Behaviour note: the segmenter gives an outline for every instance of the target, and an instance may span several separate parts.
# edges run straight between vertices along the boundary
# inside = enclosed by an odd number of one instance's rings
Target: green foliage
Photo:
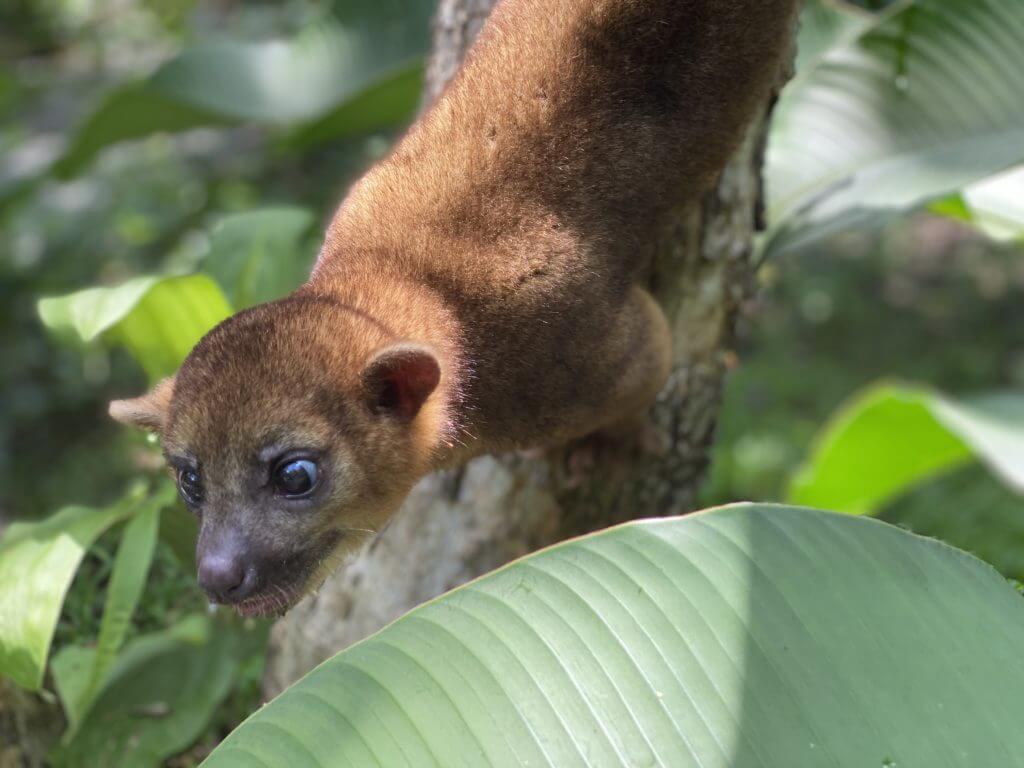
[[[300,254],[314,217],[307,210],[296,208],[268,208],[225,217],[211,230],[211,247],[202,265],[216,280],[205,274],[171,277],[143,276],[110,288],[91,288],[65,296],[40,300],[38,310],[43,323],[55,333],[69,335],[82,342],[91,342],[102,337],[111,344],[125,345],[153,381],[172,375],[202,335],[233,312],[221,285],[238,309],[279,297],[296,287],[308,273],[311,259]]]
[[[550,550],[416,611],[380,635],[338,657],[250,721],[210,762],[242,765],[284,754],[297,766],[331,749],[375,751],[365,764],[430,764],[451,753],[453,764],[479,765],[481,753],[516,762],[571,764],[636,764],[684,749],[702,765],[810,764],[817,754],[845,765],[939,764],[947,742],[975,765],[1008,764],[1016,702],[998,687],[1020,672],[998,635],[1019,633],[1019,609],[993,575],[957,553],[871,523],[779,509],[750,508],[624,528]],[[25,4],[1,13],[0,40],[33,54],[32,64],[0,70],[0,208],[5,240],[0,265],[0,334],[6,358],[0,414],[0,514],[39,516],[53,494],[108,499],[129,474],[150,475],[156,450],[98,427],[103,401],[141,388],[139,366],[152,382],[172,373],[200,336],[232,311],[284,295],[305,278],[315,252],[316,229],[350,177],[381,151],[419,105],[430,0],[295,4],[236,4],[213,24],[174,1],[150,0],[111,15],[63,3]],[[973,183],[1024,158],[1019,77],[1024,9],[1016,0],[926,0],[898,4],[809,1],[804,14],[796,79],[783,95],[768,155],[774,252],[919,203],[1013,244],[1021,238],[1019,174]],[[53,642],[52,678],[71,724],[54,764],[154,766],[197,741],[212,745],[257,702],[265,629],[196,615],[204,600],[191,585],[196,521],[179,508],[168,509],[165,482],[153,494],[87,510],[76,505],[33,527],[11,526],[0,548],[0,672],[38,689]],[[715,466],[715,498],[773,498],[834,404],[876,377],[894,373],[956,392],[1024,384],[1012,272],[987,255],[974,270],[979,292],[950,292],[921,265],[928,239],[917,235],[897,250],[912,268],[885,264],[886,275],[919,288],[912,312],[887,306],[898,290],[855,277],[837,291],[805,262],[784,299],[807,325],[797,340],[760,318],[757,343],[774,362],[748,364],[736,374]],[[794,498],[844,511],[867,512],[968,548],[1017,578],[1024,578],[1024,504],[973,463],[978,457],[1014,487],[1020,486],[1019,397],[966,405],[915,387],[870,389],[830,425],[793,490]],[[928,702],[930,744],[901,696],[908,688]],[[69,76],[66,61],[109,62],[152,47],[150,56]],[[850,276],[851,258],[829,241],[828,274]],[[60,296],[37,307],[58,348],[28,323],[37,295]],[[973,650],[959,667],[942,642]],[[61,483],[32,483],[42,465]]]
[[[57,675],[58,688],[69,723],[66,739],[73,735],[101,689],[123,643],[135,608],[143,591],[156,545],[160,510],[173,496],[165,493],[149,501],[127,524],[123,533],[106,593],[106,601],[96,647],[87,649],[86,655],[90,663],[75,665],[85,673],[73,680],[67,675]]]
[[[277,199],[303,199],[321,207],[335,201],[340,184],[386,146],[386,136],[356,141],[361,135],[394,131],[418,108],[432,0],[380,0],[305,11],[238,7],[212,35],[200,17],[188,19],[181,4],[154,2],[99,20],[88,7],[65,13],[64,5],[21,9],[12,21],[21,33],[28,14],[53,25],[52,45],[68,45],[68,59],[101,62],[123,58],[125,40],[140,51],[150,47],[165,63],[119,64],[117,73],[77,73],[68,102],[65,84],[45,79],[65,66],[42,49],[35,85],[27,85],[26,67],[0,69],[0,111],[14,105],[13,121],[0,130],[0,156],[25,147],[27,164],[15,153],[0,163],[0,217],[5,217],[5,255],[0,261],[0,302],[9,370],[0,407],[1,531],[13,498],[18,514],[41,515],[32,479],[41,463],[68,483],[50,495],[108,497],[130,472],[147,477],[160,461],[155,447],[97,428],[103,401],[141,388],[134,365],[154,381],[172,373],[202,335],[234,310],[283,295],[305,279],[316,250],[312,225],[323,214],[274,204]],[[14,524],[1,544],[0,589],[6,609],[0,612],[0,673],[38,689],[66,594],[56,651],[49,669],[71,726],[53,757],[55,765],[156,765],[202,738],[216,741],[258,701],[266,626],[182,616],[206,605],[192,581],[195,520],[177,508],[160,512],[173,488],[159,482],[157,495],[94,510],[74,508],[41,523],[33,537]],[[50,132],[55,121],[68,124],[69,105],[85,116],[64,143]],[[40,424],[57,416],[57,445],[48,454]],[[24,321],[36,309],[57,348]],[[39,121],[35,93],[58,94]],[[126,81],[120,73],[133,69],[154,74]],[[313,159],[317,145],[348,140]],[[36,134],[53,141],[40,153],[34,145]],[[158,35],[147,21],[157,15],[166,29]],[[35,415],[19,407],[22,402],[42,402]],[[65,406],[53,394],[57,385],[67,391]],[[104,287],[70,292],[90,280]],[[131,516],[123,532],[109,527]],[[81,479],[63,464],[84,469]]]
[[[42,299],[39,304],[39,312],[44,324],[58,332],[74,331],[82,341],[91,341],[103,334],[110,342],[126,345],[153,382],[173,374],[189,351],[208,330],[229,315],[231,310],[220,288],[206,275],[193,275],[173,278],[139,277],[114,288],[92,288],[60,298]]]
[[[425,28],[434,4],[428,0],[402,3],[361,0],[352,4],[344,18],[305,32],[291,39],[254,42],[215,40],[196,44],[163,65],[149,79],[114,90],[80,127],[54,169],[61,177],[79,173],[100,150],[115,143],[165,131],[177,132],[201,126],[219,126],[252,121],[278,126],[292,126],[298,130],[300,143],[306,144],[399,126],[411,117],[418,103],[422,69],[420,62],[426,50]]]
[[[144,502],[124,531],[107,583],[105,605],[96,646],[66,645],[52,662],[54,681],[70,725],[55,759],[58,766],[92,765],[97,754],[120,766],[151,766],[189,745],[204,731],[238,674],[246,654],[231,656],[240,637],[245,640],[248,655],[258,654],[262,632],[233,625],[215,627],[199,617],[186,620],[175,630],[137,638],[121,651],[133,614],[143,591],[161,525],[159,511],[175,496],[174,486],[165,483]],[[294,287],[308,271],[308,259],[300,257],[314,217],[308,211],[292,208],[273,208],[225,217],[213,228],[203,266],[221,282],[203,273],[178,277],[140,277],[113,288],[95,288],[39,302],[39,315],[51,331],[80,343],[103,341],[126,347],[154,381],[173,372],[200,337],[231,312],[222,284],[240,308],[277,297]],[[106,526],[131,513],[131,505],[113,515],[95,514],[97,522],[71,559],[62,548],[53,558],[64,557],[48,596],[45,627],[31,625],[39,607],[0,629],[0,653],[7,647],[7,660],[0,654],[0,670],[24,685],[39,688],[63,597],[85,551]],[[183,562],[190,563],[196,528],[171,515],[161,529]],[[76,536],[76,518],[60,515],[36,526],[49,525],[52,537]],[[15,525],[3,545],[16,544],[25,534]],[[2,565],[21,566],[21,560],[13,557],[0,565],[0,590],[4,582]],[[189,670],[184,683],[176,670]]]
[[[872,513],[915,484],[960,467],[977,457],[1009,484],[1024,494],[1024,395],[1006,393],[977,399],[970,404],[960,404],[924,388],[884,383],[855,396],[824,428],[813,454],[794,479],[787,498],[790,502],[857,514]]]
[[[144,84],[136,84],[123,87],[109,94],[98,108],[79,128],[66,152],[54,165],[52,170],[59,177],[67,178],[81,172],[101,150],[116,142],[140,138],[159,132],[177,132],[200,126],[227,125],[231,120],[212,111],[182,103]]]
[[[50,645],[65,594],[81,559],[94,540],[107,528],[133,514],[142,501],[136,492],[126,499],[105,508],[70,507],[39,523],[19,523],[11,526],[0,544],[0,591],[3,595],[3,609],[0,613],[0,673],[26,688],[37,690],[41,687]]]
[[[836,237],[805,253],[791,255],[765,267],[763,297],[742,327],[737,351],[742,363],[730,376],[717,436],[711,481],[702,502],[706,505],[744,499],[785,499],[789,478],[812,451],[816,436],[839,405],[880,379],[925,382],[950,394],[1024,389],[1024,369],[1020,366],[1024,326],[1019,320],[1019,308],[1024,306],[1024,283],[1020,279],[1020,250],[993,247],[947,220],[919,215],[876,232]]]
[[[137,768],[160,765],[165,758],[182,751],[201,735],[228,693],[242,660],[263,646],[265,627],[244,628],[236,623],[217,623],[202,615],[192,615],[167,630],[134,639],[117,658],[105,686],[72,740],[54,752],[53,761],[58,768],[92,767],[98,765]],[[55,675],[69,679],[84,674],[85,649],[69,647],[55,661]]]
[[[1024,702],[1024,664],[1016,642],[1024,628],[1024,604],[1017,593],[988,566],[944,545],[872,520],[782,507],[741,505],[682,518],[633,523],[546,549],[416,609],[384,630],[334,657],[250,718],[213,753],[204,766],[450,766],[517,765],[548,766],[941,765],[952,759],[970,765],[1009,765],[1024,746],[1024,734],[1016,725],[1016,711]]]
[[[868,20],[859,12],[847,19],[839,6],[810,5],[810,23],[801,37],[808,50],[795,79],[787,86],[774,117],[767,161],[767,175],[773,231],[769,248],[776,251],[799,246],[887,211],[911,208],[1024,161],[1024,99],[1020,98],[1019,72],[1024,66],[1024,48],[1018,43],[1024,27],[1024,6],[1017,0],[922,0],[900,4]]]

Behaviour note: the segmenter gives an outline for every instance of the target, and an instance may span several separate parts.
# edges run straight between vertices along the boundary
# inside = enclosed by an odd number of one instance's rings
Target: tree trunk
[[[732,158],[714,190],[701,203],[679,207],[657,239],[657,254],[649,275],[651,290],[661,303],[673,327],[675,366],[651,416],[663,443],[656,454],[641,448],[590,441],[532,457],[518,455],[479,458],[460,470],[435,475],[422,480],[393,521],[352,563],[332,576],[317,593],[294,608],[273,630],[264,686],[267,697],[273,696],[321,661],[374,632],[412,608],[456,586],[548,544],[637,517],[681,514],[693,509],[708,460],[726,372],[736,358],[731,349],[738,312],[756,287],[752,242],[762,211],[761,166],[771,104],[766,104],[762,116],[749,129],[747,140]],[[455,70],[496,0],[441,0],[434,31],[434,52],[427,68],[426,101],[434,100]]]

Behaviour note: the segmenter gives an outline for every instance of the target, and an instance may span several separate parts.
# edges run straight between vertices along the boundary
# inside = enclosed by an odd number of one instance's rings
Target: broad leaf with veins
[[[276,766],[295,768],[477,766],[763,768],[767,766],[1010,766],[1024,753],[1024,732],[1017,723],[1024,700],[1024,600],[987,565],[957,550],[871,519],[769,505],[737,505],[680,518],[636,522],[544,549],[416,609],[385,629],[327,661],[248,719],[203,764],[206,768]]]
[[[810,51],[801,57],[801,70],[785,89],[773,119],[766,169],[771,226],[768,248],[776,251],[802,246],[824,235],[935,199],[1024,161],[1024,93],[1019,72],[1024,71],[1024,4],[1016,0],[921,0],[900,3],[874,18],[821,0],[809,6],[800,42]]]

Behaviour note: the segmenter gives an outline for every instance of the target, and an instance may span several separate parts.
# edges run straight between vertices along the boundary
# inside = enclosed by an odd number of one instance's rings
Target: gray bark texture
[[[650,288],[661,303],[673,327],[675,366],[651,414],[663,444],[659,451],[592,441],[530,457],[519,455],[479,458],[460,470],[433,475],[422,481],[390,524],[365,550],[274,626],[264,682],[265,696],[272,697],[326,658],[369,635],[421,603],[541,547],[634,518],[682,514],[693,509],[708,460],[726,373],[736,358],[731,348],[738,314],[757,286],[752,242],[762,211],[761,169],[771,104],[766,103],[762,116],[749,129],[747,140],[732,158],[713,191],[698,204],[677,207],[663,232],[652,232],[658,248],[649,279]],[[436,97],[453,74],[496,0],[441,0],[434,27],[434,51],[427,68],[426,102]]]

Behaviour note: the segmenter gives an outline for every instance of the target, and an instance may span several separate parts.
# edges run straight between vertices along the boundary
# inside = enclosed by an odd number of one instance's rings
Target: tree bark
[[[738,312],[755,290],[754,234],[760,223],[762,204],[761,169],[771,103],[766,103],[761,117],[750,126],[746,140],[722,174],[715,189],[698,204],[677,207],[663,232],[653,233],[658,245],[648,282],[673,326],[675,363],[670,379],[653,409],[651,417],[663,443],[656,455],[641,447],[590,440],[536,457],[517,455],[479,458],[460,470],[435,475],[422,480],[393,521],[350,565],[333,575],[317,593],[300,604],[274,626],[264,683],[265,694],[270,698],[324,659],[374,632],[417,605],[520,556],[563,539],[638,517],[682,514],[693,509],[708,460],[726,372],[736,359],[731,349]],[[433,54],[427,68],[426,101],[434,100],[454,72],[496,0],[441,0],[435,23]],[[780,74],[778,89],[788,78],[788,72]]]

